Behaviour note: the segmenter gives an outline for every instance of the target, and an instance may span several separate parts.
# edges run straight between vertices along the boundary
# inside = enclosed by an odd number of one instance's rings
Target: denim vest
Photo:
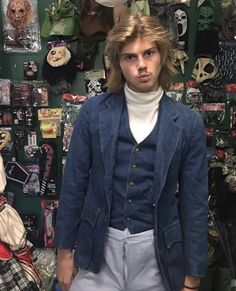
[[[142,232],[153,228],[154,201],[153,200],[153,178],[157,133],[157,123],[150,134],[140,143],[138,145],[133,136],[129,127],[127,107],[125,106],[121,117],[118,138],[116,157],[116,162],[114,172],[114,183],[110,222],[111,227],[121,230],[128,228],[131,234]]]

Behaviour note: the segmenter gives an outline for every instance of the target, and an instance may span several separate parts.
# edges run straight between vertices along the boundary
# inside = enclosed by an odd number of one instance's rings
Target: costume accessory
[[[45,18],[42,25],[41,30],[41,36],[45,38],[55,36],[62,36],[70,38],[77,38],[79,31],[79,25],[78,21],[79,17],[78,8],[73,3],[68,0],[55,0],[46,10],[45,14]]]
[[[207,57],[199,57],[196,61],[191,75],[194,80],[196,80],[196,83],[200,84],[201,83],[205,83],[210,81],[211,80],[215,79],[218,75],[218,69],[214,60],[214,59]]]

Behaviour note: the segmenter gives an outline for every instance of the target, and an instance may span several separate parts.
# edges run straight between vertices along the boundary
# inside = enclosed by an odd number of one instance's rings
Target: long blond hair
[[[120,68],[119,61],[120,53],[124,46],[140,37],[150,38],[150,40],[155,42],[159,50],[161,59],[161,70],[158,81],[160,86],[165,90],[168,90],[171,78],[176,72],[173,60],[173,53],[172,46],[165,30],[156,17],[143,15],[128,15],[122,17],[120,21],[109,31],[106,41],[105,54],[109,61],[110,65],[110,70],[107,82],[107,87],[109,91],[117,93],[123,91],[125,80]]]

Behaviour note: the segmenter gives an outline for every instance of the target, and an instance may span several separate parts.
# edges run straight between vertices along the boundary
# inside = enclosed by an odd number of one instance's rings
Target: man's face
[[[121,51],[119,64],[124,77],[126,80],[131,90],[142,93],[148,92],[155,91],[159,88],[158,80],[161,68],[160,54],[155,42],[154,42],[149,39],[142,37],[124,46],[124,47]]]
[[[12,26],[16,28],[24,28],[28,23],[31,19],[32,13],[32,9],[30,3],[26,0],[10,0],[9,4],[8,5],[6,14]]]

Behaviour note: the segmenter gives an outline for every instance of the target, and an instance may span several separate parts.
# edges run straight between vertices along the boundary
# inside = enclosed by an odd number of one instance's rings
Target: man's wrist
[[[191,290],[197,290],[199,287],[200,283],[200,279],[199,277],[191,276],[185,276],[184,284],[184,288]]]
[[[190,286],[184,285],[185,290],[186,289],[193,290],[197,290],[199,288],[199,284],[198,286]]]

